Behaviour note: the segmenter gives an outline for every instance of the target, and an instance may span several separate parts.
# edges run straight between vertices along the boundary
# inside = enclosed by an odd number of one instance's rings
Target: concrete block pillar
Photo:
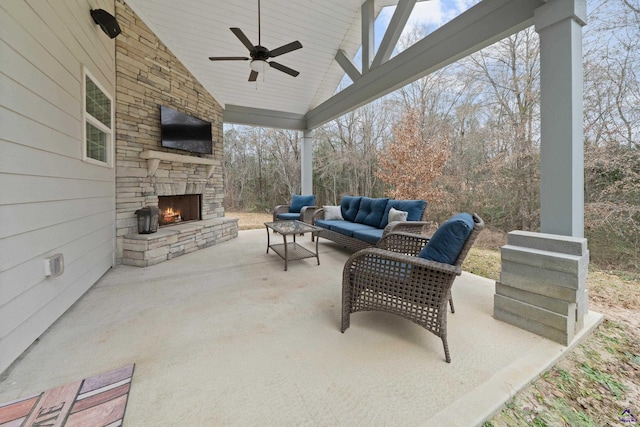
[[[569,345],[575,334],[584,326],[584,317],[588,310],[588,291],[586,286],[589,258],[586,239],[577,237],[520,231],[514,231],[508,234],[507,245],[501,248],[502,268],[500,279],[496,284],[496,292],[494,296],[494,318],[501,320],[565,345]]]

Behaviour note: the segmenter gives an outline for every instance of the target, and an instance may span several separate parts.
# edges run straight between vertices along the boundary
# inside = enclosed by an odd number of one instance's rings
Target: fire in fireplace
[[[194,195],[164,196],[159,196],[158,206],[160,211],[159,218],[159,225],[162,226],[188,221],[201,220],[201,194],[196,194]]]

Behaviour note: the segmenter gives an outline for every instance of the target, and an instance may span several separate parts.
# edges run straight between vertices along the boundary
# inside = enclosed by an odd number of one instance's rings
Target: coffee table
[[[264,223],[267,231],[268,240],[267,243],[267,254],[270,248],[283,259],[285,264],[284,270],[287,271],[289,261],[299,260],[309,258],[316,257],[318,266],[320,263],[318,252],[318,242],[317,233],[323,229],[297,220],[284,220],[282,221],[270,222]],[[296,243],[296,235],[301,235],[310,231],[315,238],[315,253]],[[282,235],[284,243],[280,244],[270,244],[270,230],[274,231]],[[293,236],[293,242],[287,242],[287,236]]]

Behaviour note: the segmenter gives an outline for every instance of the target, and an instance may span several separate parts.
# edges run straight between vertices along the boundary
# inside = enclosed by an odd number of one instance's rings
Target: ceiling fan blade
[[[249,77],[248,81],[251,82],[253,82],[257,80],[258,72],[252,70]]]
[[[209,60],[214,61],[223,61],[242,60],[246,60],[244,61],[251,59],[248,57],[209,57]]]
[[[271,67],[290,75],[294,77],[298,76],[300,74],[299,72],[288,67],[273,61],[272,61],[268,63]]]
[[[270,57],[275,57],[295,50],[299,49],[303,47],[301,43],[298,41],[294,41],[270,51],[269,56]]]
[[[240,28],[234,27],[230,28],[230,29],[233,33],[245,46],[250,51],[254,49],[254,46]]]

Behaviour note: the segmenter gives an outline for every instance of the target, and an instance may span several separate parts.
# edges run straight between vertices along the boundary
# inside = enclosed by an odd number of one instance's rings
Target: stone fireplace
[[[116,0],[116,15],[124,36],[116,38],[116,92],[115,111],[117,127],[115,137],[116,195],[116,263],[138,266],[148,266],[237,237],[237,219],[224,217],[223,199],[224,195],[223,176],[222,107],[200,84],[170,51],[146,26],[122,0]],[[212,123],[212,154],[201,154],[161,147],[160,106],[166,106]],[[171,209],[180,211],[179,218],[175,213],[167,216],[173,223],[163,225],[156,233],[142,235],[137,233],[137,223],[135,211],[147,205],[158,206],[161,210],[171,198]]]

